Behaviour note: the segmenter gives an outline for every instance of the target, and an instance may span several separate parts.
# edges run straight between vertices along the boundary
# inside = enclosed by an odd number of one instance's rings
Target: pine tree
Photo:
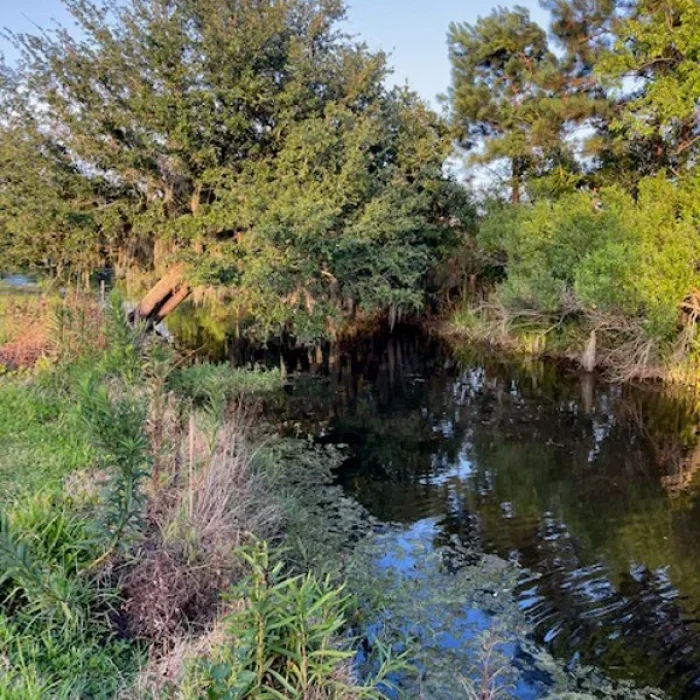
[[[602,58],[598,68],[599,74],[622,92],[617,119],[613,121],[612,128],[619,138],[638,139],[650,145],[656,169],[667,168],[680,172],[695,165],[700,154],[700,4],[695,0],[637,0],[633,3],[623,5],[614,26],[615,43]],[[624,89],[631,83],[632,90]]]
[[[695,0],[638,0],[631,2],[616,0],[544,0],[543,5],[552,12],[552,31],[564,49],[563,63],[570,75],[569,82],[572,89],[584,90],[595,102],[594,136],[588,140],[588,152],[598,158],[598,179],[604,182],[618,182],[633,190],[639,179],[666,170],[681,172],[696,161],[700,139],[698,108],[700,92],[700,7]]]
[[[561,100],[562,78],[558,60],[549,47],[545,31],[531,20],[528,10],[517,7],[512,10],[499,8],[472,25],[461,23],[451,25],[448,38],[452,72],[452,85],[449,95],[452,116],[460,131],[461,145],[472,153],[471,163],[486,163],[506,159],[510,162],[512,202],[520,202],[522,183],[528,176],[560,157],[567,150],[562,139],[567,118],[576,116],[577,106]]]

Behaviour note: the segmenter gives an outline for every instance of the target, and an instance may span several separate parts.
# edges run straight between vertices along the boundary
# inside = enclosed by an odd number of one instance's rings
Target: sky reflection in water
[[[469,356],[453,357],[442,345],[414,332],[391,339],[365,341],[328,362],[329,383],[301,383],[294,391],[297,406],[304,405],[301,423],[327,441],[349,445],[351,455],[340,477],[345,488],[382,521],[402,523],[411,530],[430,522],[432,545],[446,544],[452,535],[527,566],[516,591],[520,602],[540,637],[558,657],[600,664],[611,674],[663,687],[679,697],[700,696],[700,638],[697,621],[700,608],[700,506],[694,473],[700,462],[696,433],[698,407],[695,398],[650,387],[609,386],[587,375],[566,374],[546,365],[508,365]]]

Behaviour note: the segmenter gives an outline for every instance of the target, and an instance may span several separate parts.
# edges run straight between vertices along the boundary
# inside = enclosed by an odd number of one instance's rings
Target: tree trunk
[[[154,316],[156,322],[163,320],[166,316],[177,308],[189,295],[191,291],[189,285],[183,283],[175,290],[157,311]]]
[[[582,368],[587,372],[591,372],[595,369],[596,363],[596,332],[594,328],[591,332],[585,349],[582,355],[581,362]]]
[[[134,320],[142,319],[148,322],[159,322],[179,305],[190,293],[191,289],[185,278],[185,269],[183,263],[177,263],[169,269],[166,273],[143,298],[132,314]]]

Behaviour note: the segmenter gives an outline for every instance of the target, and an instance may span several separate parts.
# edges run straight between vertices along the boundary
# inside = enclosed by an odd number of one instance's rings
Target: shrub
[[[142,488],[142,482],[149,472],[151,457],[148,440],[145,433],[146,409],[144,402],[127,395],[128,389],[115,384],[111,395],[107,386],[98,384],[94,377],[89,377],[81,388],[81,410],[94,447],[104,467],[110,469],[111,479],[108,490],[109,497],[105,511],[105,523],[111,539],[110,549],[115,549],[121,542],[128,529],[136,524],[142,512],[145,497]]]
[[[673,183],[661,175],[640,181],[637,199],[614,187],[604,188],[600,193],[580,192],[565,195],[556,201],[545,201],[493,213],[484,223],[479,239],[486,249],[503,253],[508,278],[499,289],[500,300],[508,306],[533,308],[549,314],[572,312],[620,314],[639,320],[649,337],[671,339],[678,326],[680,305],[700,281],[697,269],[700,247],[697,231],[697,216],[690,183]]]
[[[321,579],[310,573],[287,578],[282,563],[273,564],[267,545],[260,541],[251,548],[240,551],[251,573],[232,592],[232,598],[240,602],[238,608],[225,621],[231,641],[197,667],[198,685],[211,699],[256,698],[381,698],[391,686],[386,679],[388,673],[402,665],[403,661],[386,658],[375,677],[363,685],[353,679],[351,664],[354,654],[351,640],[344,634],[351,608],[351,599],[342,586],[335,586],[328,576]]]
[[[230,401],[245,395],[263,395],[271,393],[279,389],[282,383],[279,370],[275,370],[236,368],[229,364],[197,364],[173,372],[169,379],[169,388],[186,398],[190,398],[197,404],[204,405]]]

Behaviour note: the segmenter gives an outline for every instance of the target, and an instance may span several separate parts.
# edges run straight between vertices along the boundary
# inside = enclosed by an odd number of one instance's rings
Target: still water
[[[597,664],[612,676],[631,678],[643,685],[660,686],[675,697],[700,697],[700,476],[700,449],[696,433],[700,411],[696,397],[651,386],[609,385],[590,375],[567,372],[548,364],[509,364],[467,352],[457,352],[413,329],[389,337],[371,338],[324,358],[314,380],[304,373],[291,387],[297,426],[325,442],[347,445],[349,456],[339,476],[345,490],[381,522],[400,523],[406,533],[428,532],[435,547],[457,538],[468,545],[477,542],[488,552],[518,562],[524,569],[516,588],[518,603],[534,627],[538,640],[564,662]],[[313,369],[313,362],[303,358],[297,369]]]
[[[540,363],[507,363],[492,355],[449,349],[445,343],[411,328],[365,339],[326,353],[287,352],[284,361],[292,379],[285,430],[347,447],[348,457],[339,475],[343,488],[381,522],[398,524],[403,538],[427,541],[436,549],[457,540],[523,566],[514,594],[542,644],[566,664],[595,664],[612,677],[632,678],[637,684],[661,687],[674,698],[700,698],[700,396],[650,385],[610,385],[596,377]],[[238,362],[270,362],[271,353],[242,348],[218,323],[205,324],[185,314],[175,331],[211,358]],[[519,697],[540,697],[524,688]]]

